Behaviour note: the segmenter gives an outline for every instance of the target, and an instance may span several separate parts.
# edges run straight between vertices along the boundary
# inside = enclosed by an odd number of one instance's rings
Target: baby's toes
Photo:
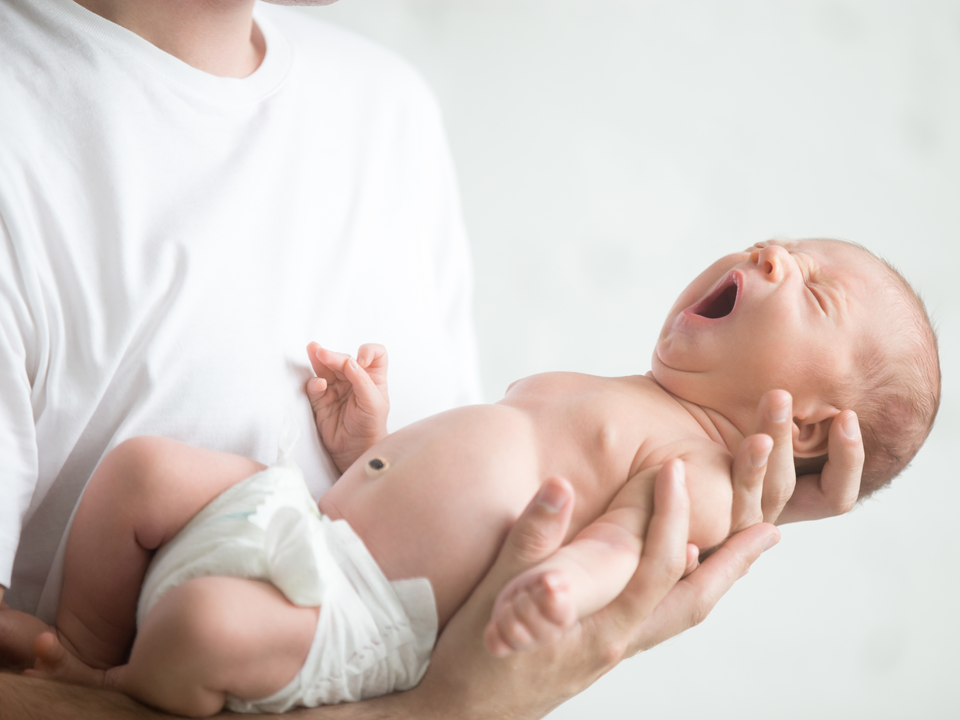
[[[546,622],[559,629],[566,629],[572,626],[577,621],[575,604],[566,576],[557,571],[548,571],[541,574],[526,589],[527,593],[536,607],[538,613]]]
[[[527,591],[523,591],[516,596],[513,602],[515,615],[531,638],[530,642],[525,643],[521,650],[531,650],[537,647],[554,642],[558,640],[564,628],[550,618],[545,616],[540,605],[533,594]]]
[[[25,675],[97,687],[103,687],[104,672],[90,667],[67,651],[53,632],[46,632],[37,637],[34,647],[37,658],[34,668],[23,671]]]
[[[499,652],[494,652],[495,655],[503,656],[515,651],[522,651],[535,646],[536,642],[525,622],[517,613],[517,602],[524,593],[520,593],[509,600],[498,604],[494,611],[491,622],[496,628],[496,635],[499,639],[501,647]]]

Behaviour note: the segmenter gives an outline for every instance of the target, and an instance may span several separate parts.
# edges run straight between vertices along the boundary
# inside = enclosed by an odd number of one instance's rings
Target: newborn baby
[[[939,369],[935,337],[920,300],[895,270],[857,246],[837,241],[807,240],[794,243],[766,242],[716,261],[681,294],[663,325],[648,375],[614,378],[550,372],[513,383],[500,403],[449,410],[387,435],[386,353],[380,346],[362,346],[356,359],[311,345],[311,359],[318,376],[306,386],[322,440],[343,475],[315,506],[283,442],[279,463],[266,469],[252,461],[153,438],[128,440],[107,456],[88,485],[69,533],[57,631],[36,638],[37,674],[110,687],[172,712],[202,717],[228,709],[269,712],[368,697],[415,686],[425,670],[433,640],[494,560],[508,529],[548,477],[565,478],[576,493],[568,544],[546,561],[516,578],[499,594],[485,638],[497,655],[543,644],[617,597],[636,568],[652,507],[653,478],[665,464],[682,460],[690,499],[689,542],[703,549],[720,544],[731,531],[731,461],[740,444],[755,431],[754,413],[764,392],[785,389],[793,396],[794,454],[800,463],[824,458],[832,421],[849,408],[858,415],[866,452],[861,497],[889,482],[917,452],[930,430],[939,403]]]

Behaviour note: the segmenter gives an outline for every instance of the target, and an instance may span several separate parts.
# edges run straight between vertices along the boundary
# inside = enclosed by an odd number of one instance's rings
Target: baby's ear
[[[836,408],[824,406],[809,413],[804,413],[803,417],[798,416],[794,418],[793,447],[795,457],[815,457],[827,454],[829,431],[834,418],[841,412]]]

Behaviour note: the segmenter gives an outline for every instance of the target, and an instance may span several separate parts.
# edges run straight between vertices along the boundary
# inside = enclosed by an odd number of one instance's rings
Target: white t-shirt
[[[294,453],[317,497],[336,479],[335,470],[320,448],[303,386],[312,373],[304,348],[310,340],[353,354],[362,342],[382,342],[390,354],[391,429],[449,407],[479,400],[472,321],[469,257],[451,163],[437,106],[419,77],[397,58],[339,29],[318,24],[291,10],[258,5],[254,17],[267,41],[266,57],[257,71],[245,79],[217,78],[189,66],[69,0],[0,0],[0,548],[0,582],[11,605],[52,621],[58,602],[65,530],[86,481],[106,452],[126,438],[149,433],[273,463],[284,417],[292,411],[304,433]]]

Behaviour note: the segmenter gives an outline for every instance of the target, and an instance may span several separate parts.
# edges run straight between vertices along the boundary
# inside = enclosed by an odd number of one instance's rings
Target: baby
[[[485,636],[490,650],[500,655],[549,641],[617,596],[636,568],[652,507],[652,486],[658,470],[673,459],[682,460],[691,504],[689,543],[707,549],[725,540],[731,529],[731,461],[740,443],[755,431],[754,411],[765,391],[784,388],[793,396],[794,454],[800,463],[825,456],[831,421],[848,407],[858,415],[866,452],[861,497],[888,483],[917,452],[930,430],[939,403],[939,369],[935,337],[920,300],[895,270],[857,246],[839,241],[809,240],[792,243],[770,241],[718,260],[691,283],[668,313],[647,375],[611,378],[556,372],[515,381],[499,403],[448,410],[387,435],[386,352],[378,345],[361,346],[356,360],[311,344],[311,360],[318,375],[306,385],[321,438],[342,475],[316,506],[288,455],[292,438],[282,439],[280,459],[273,467],[156,438],[135,438],[114,449],[97,469],[83,496],[70,531],[56,635],[37,626],[35,674],[114,688],[162,709],[195,717],[222,710],[269,711],[359,699],[415,686],[425,670],[434,639],[491,564],[510,526],[549,476],[567,479],[576,493],[569,542],[547,561],[515,578],[499,595]]]

